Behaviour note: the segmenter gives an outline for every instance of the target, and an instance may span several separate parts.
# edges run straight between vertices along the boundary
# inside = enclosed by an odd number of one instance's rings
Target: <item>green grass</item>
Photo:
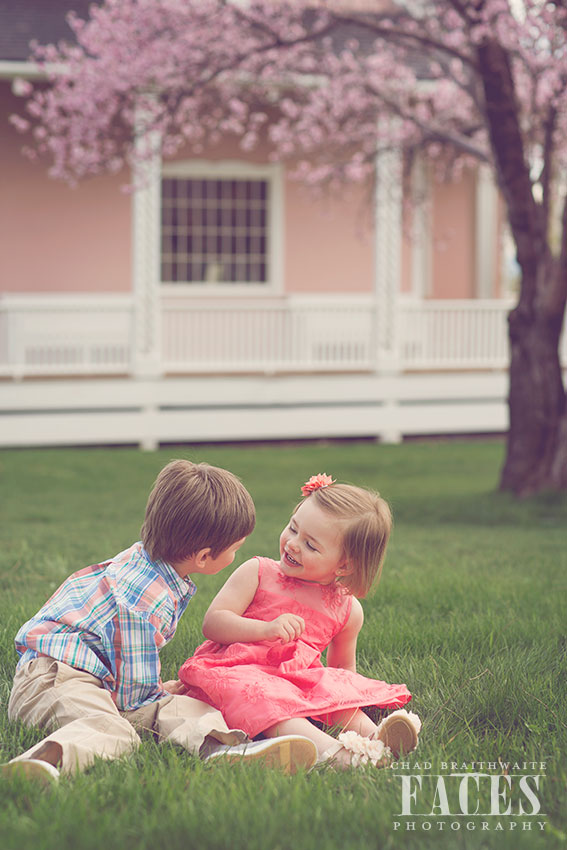
[[[365,675],[408,684],[425,727],[410,770],[334,772],[325,767],[291,778],[253,766],[206,765],[191,755],[146,740],[133,758],[97,764],[85,774],[63,781],[51,792],[42,792],[22,782],[0,781],[0,830],[2,850],[80,848],[227,848],[231,850],[415,848],[557,848],[566,846],[567,712],[565,694],[567,535],[567,498],[547,494],[521,503],[495,491],[504,448],[499,441],[448,441],[385,446],[368,443],[273,446],[173,448],[150,454],[129,450],[25,450],[0,452],[0,760],[7,760],[42,738],[40,731],[7,722],[6,707],[15,664],[12,635],[72,570],[112,555],[137,539],[149,488],[162,465],[179,455],[228,467],[242,477],[258,505],[258,526],[241,551],[242,559],[257,553],[276,555],[278,537],[305,479],[316,472],[379,489],[392,505],[396,524],[380,586],[364,603],[366,621],[359,642],[359,668]],[[431,831],[422,830],[425,817],[401,818],[401,773],[423,774],[423,794],[416,799],[417,811],[430,811],[434,802],[432,774],[447,773],[443,762],[493,762],[499,759],[512,762],[547,762],[538,793],[542,816],[518,817],[519,791],[516,779],[512,794],[513,816],[429,818]],[[173,642],[162,653],[164,679],[174,677],[178,666],[201,640],[200,625],[206,606],[227,575],[203,577]],[[487,780],[481,780],[480,812],[491,809]],[[459,812],[455,790],[447,779],[451,812]],[[546,821],[545,829],[526,831],[527,822]],[[416,831],[404,828],[413,819]]]

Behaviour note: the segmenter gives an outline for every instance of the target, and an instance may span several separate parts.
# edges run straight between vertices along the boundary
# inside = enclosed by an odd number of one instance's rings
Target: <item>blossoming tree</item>
[[[418,153],[433,163],[436,171],[450,175],[467,163],[480,162],[492,169],[503,198],[521,272],[519,301],[510,314],[510,429],[500,487],[524,495],[547,489],[567,489],[567,410],[558,351],[567,295],[567,216],[565,172],[567,153],[567,11],[560,0],[408,0],[402,2],[331,0],[251,0],[247,3],[222,0],[110,0],[91,8],[89,21],[70,18],[77,44],[36,47],[35,58],[53,68],[50,86],[28,91],[29,120],[13,119],[23,131],[32,125],[34,154],[47,151],[53,159],[52,175],[71,180],[132,165],[156,148],[166,157],[188,143],[197,152],[226,134],[235,134],[247,150],[268,137],[276,158],[293,160],[297,175],[310,182],[368,179],[372,175],[377,151],[399,149],[407,166]],[[142,131],[152,145],[136,144]]]

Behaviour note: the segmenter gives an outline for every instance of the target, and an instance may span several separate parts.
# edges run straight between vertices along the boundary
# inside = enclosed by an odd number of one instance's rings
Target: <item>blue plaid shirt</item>
[[[96,676],[110,692],[119,710],[132,710],[166,696],[160,676],[159,650],[174,636],[179,619],[197,588],[189,578],[184,579],[165,561],[151,561],[140,542],[135,544],[105,563],[87,567],[69,576],[34,617],[21,627],[15,638],[20,666],[40,655],[48,656]]]

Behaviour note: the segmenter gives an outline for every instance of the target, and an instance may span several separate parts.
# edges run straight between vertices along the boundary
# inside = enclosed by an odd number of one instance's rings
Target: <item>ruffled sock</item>
[[[338,734],[338,740],[342,745],[351,755],[351,762],[352,766],[357,767],[361,765],[371,764],[379,768],[388,766],[390,764],[392,755],[390,748],[384,744],[382,740],[365,737],[351,730]]]

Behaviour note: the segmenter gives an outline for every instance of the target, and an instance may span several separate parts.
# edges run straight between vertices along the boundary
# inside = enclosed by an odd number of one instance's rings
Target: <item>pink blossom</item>
[[[27,120],[16,114],[12,114],[9,118],[9,122],[21,133],[26,132],[30,127],[30,122]]]
[[[27,80],[20,78],[15,78],[12,84],[12,88],[13,92],[16,96],[28,96],[32,93],[33,89],[32,84]]]
[[[455,174],[474,159],[494,163],[484,106],[483,72],[476,57],[483,44],[493,41],[507,52],[526,163],[536,162],[544,146],[550,157],[550,174],[567,166],[567,52],[565,46],[567,12],[559,6],[532,0],[522,2],[522,15],[514,14],[507,0],[487,0],[479,7],[436,0],[423,4],[398,4],[390,20],[379,0],[353,4],[338,0],[317,3],[317,13],[304,16],[305,0],[251,0],[247,5],[205,0],[106,0],[83,21],[73,14],[68,19],[77,41],[76,45],[34,45],[32,59],[50,70],[51,87],[33,86],[26,81],[21,92],[27,96],[27,114],[12,122],[23,131],[29,118],[44,129],[33,137],[37,151],[52,157],[54,174],[70,181],[144,161],[143,147],[136,142],[142,113],[146,132],[156,131],[161,156],[174,156],[186,142],[205,151],[225,134],[237,136],[244,150],[252,150],[267,134],[270,144],[269,159],[304,163],[293,171],[312,185],[366,179],[371,172],[373,156],[382,149],[394,147],[433,156],[442,174]],[[352,28],[338,51],[334,40],[348,16],[356,13],[362,40]],[[373,49],[361,49],[371,36],[375,41]],[[549,111],[555,115],[550,136]],[[268,134],[257,132],[265,124]]]

